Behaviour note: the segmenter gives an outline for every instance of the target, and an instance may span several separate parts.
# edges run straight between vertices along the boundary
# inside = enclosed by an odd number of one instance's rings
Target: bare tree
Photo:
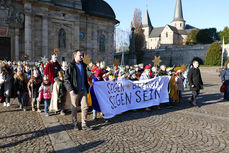
[[[143,62],[143,58],[144,52],[143,53],[144,41],[144,32],[142,28],[143,27],[142,24],[142,14],[140,9],[136,8],[135,7],[133,19],[131,22],[131,28],[135,27],[135,50],[137,59],[137,63],[141,63]]]

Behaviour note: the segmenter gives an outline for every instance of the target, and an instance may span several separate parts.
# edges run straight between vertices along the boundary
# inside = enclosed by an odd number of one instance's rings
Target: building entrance
[[[5,37],[0,37],[0,60],[11,60],[11,52],[10,45],[11,47],[10,38],[6,37]]]

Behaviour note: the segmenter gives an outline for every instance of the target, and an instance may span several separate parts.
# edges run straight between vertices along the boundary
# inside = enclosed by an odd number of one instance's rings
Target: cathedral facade
[[[181,0],[177,0],[176,3],[175,9],[174,18],[170,25],[168,23],[166,26],[162,27],[153,27],[151,23],[150,16],[149,18],[148,10],[146,10],[142,23],[144,32],[145,40],[145,48],[148,49],[155,49],[167,47],[174,45],[178,45],[185,44],[188,35],[195,27],[188,25],[187,25],[183,17],[182,3]]]
[[[104,0],[0,0],[0,58],[10,60],[21,60],[21,56],[26,56],[32,61],[40,60],[42,56],[50,57],[56,47],[59,51],[58,56],[63,59],[70,61],[72,56],[72,51],[76,49],[84,50],[93,62],[104,60],[108,64],[112,64],[114,56],[114,37],[115,25],[119,23],[112,8]]]

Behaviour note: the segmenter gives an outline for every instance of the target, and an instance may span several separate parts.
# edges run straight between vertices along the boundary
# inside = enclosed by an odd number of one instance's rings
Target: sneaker
[[[66,114],[62,111],[61,110],[60,115],[64,115],[63,116]]]
[[[7,106],[6,102],[4,102],[3,105],[5,108]]]
[[[20,109],[22,109],[22,105],[20,103],[19,108]]]
[[[35,108],[32,108],[33,113],[35,110]]]
[[[91,128],[86,125],[84,125],[83,127],[82,125],[82,130],[91,130]]]
[[[41,110],[39,109],[36,110],[38,111],[36,112],[41,113]]]
[[[26,108],[23,108],[23,111],[26,111]]]
[[[45,116],[49,116],[49,114],[47,113],[45,113]]]
[[[10,105],[10,103],[7,103],[7,107],[11,106]]]

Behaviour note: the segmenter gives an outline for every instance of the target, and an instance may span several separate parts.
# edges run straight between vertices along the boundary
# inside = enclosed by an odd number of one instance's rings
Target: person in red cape
[[[47,75],[48,77],[48,78],[53,85],[54,83],[54,78],[56,78],[58,74],[58,70],[59,71],[61,70],[61,66],[57,60],[57,55],[55,54],[54,53],[51,57],[51,61],[47,64],[44,70],[44,75]]]

